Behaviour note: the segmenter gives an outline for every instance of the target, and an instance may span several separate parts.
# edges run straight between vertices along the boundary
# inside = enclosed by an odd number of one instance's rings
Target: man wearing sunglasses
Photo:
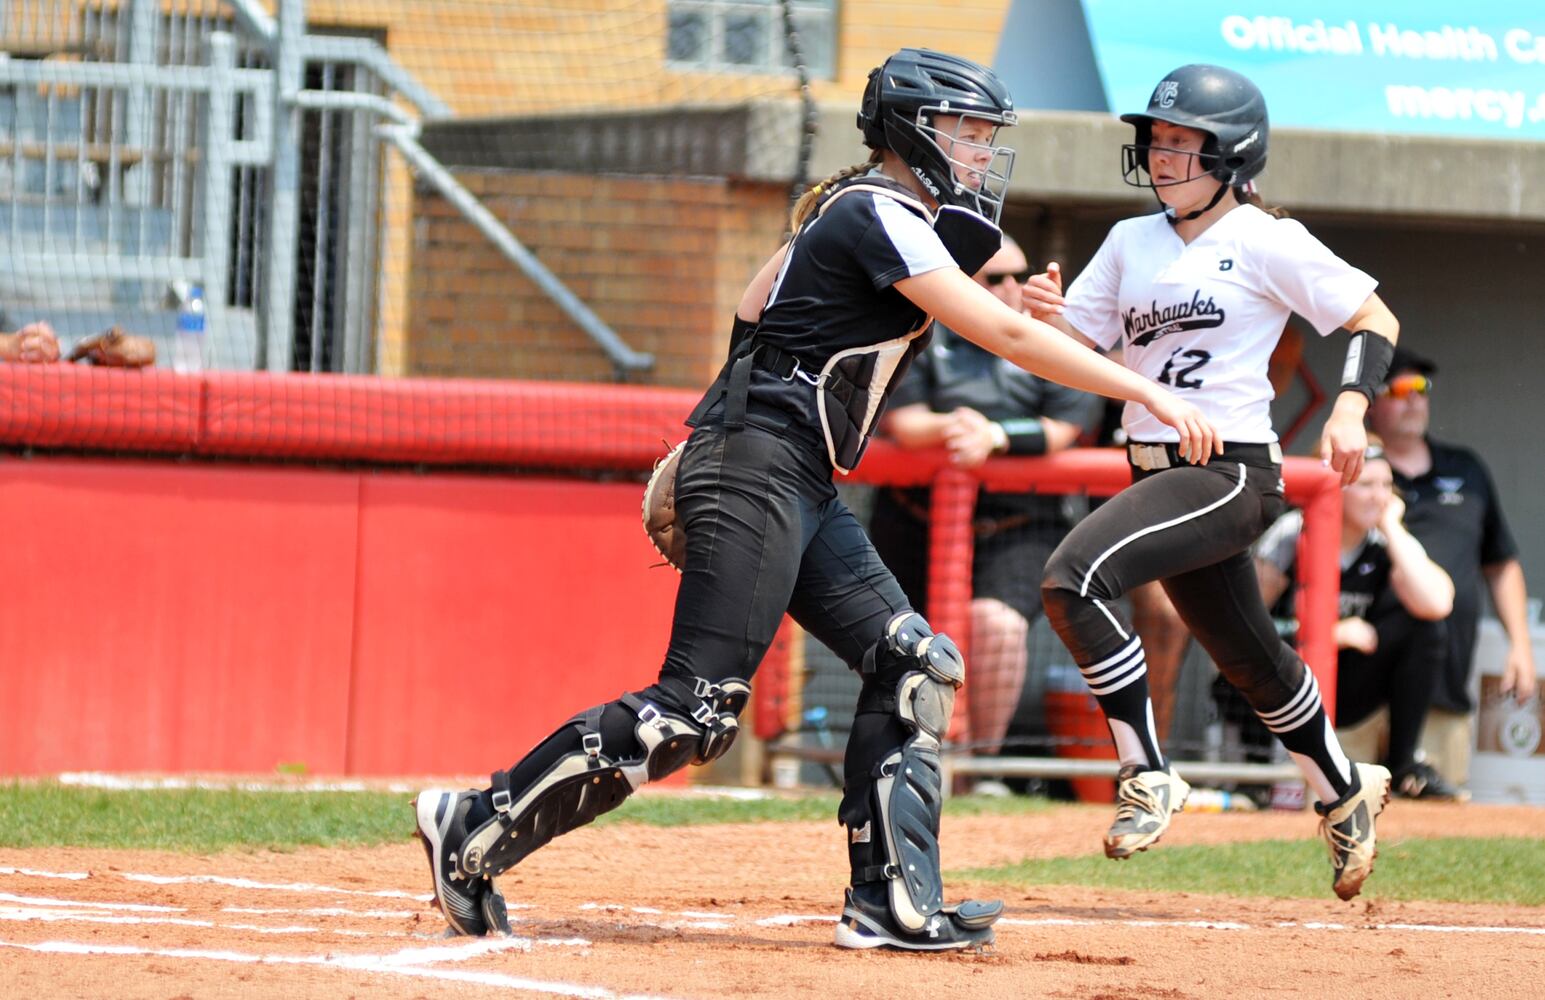
[[[1439,772],[1461,785],[1468,780],[1474,706],[1467,685],[1476,643],[1483,579],[1508,638],[1509,648],[1500,687],[1522,704],[1535,694],[1536,671],[1527,616],[1527,588],[1516,545],[1504,518],[1497,491],[1487,466],[1474,450],[1429,439],[1430,405],[1437,365],[1403,346],[1396,347],[1384,387],[1367,412],[1371,429],[1382,437],[1397,487],[1406,503],[1405,525],[1452,578],[1456,593],[1448,631],[1449,651],[1439,675],[1423,733],[1423,748]]]
[[[977,466],[994,454],[1029,455],[1054,453],[1073,444],[1095,415],[1099,399],[1017,369],[937,323],[932,343],[917,358],[892,397],[890,410],[881,422],[881,430],[906,449],[943,446],[962,469]],[[971,743],[987,755],[1000,750],[1025,686],[1029,629],[1041,612],[1040,579],[1045,562],[1072,524],[1062,497],[981,491],[975,511],[970,641],[972,681],[967,703]],[[927,607],[928,491],[898,488],[878,491],[870,528],[875,547],[917,609]],[[974,278],[1012,309],[1022,311],[1022,285],[1030,273],[1025,253],[1006,234],[1000,250]],[[978,794],[1008,794],[1007,786],[986,780],[975,785]]]

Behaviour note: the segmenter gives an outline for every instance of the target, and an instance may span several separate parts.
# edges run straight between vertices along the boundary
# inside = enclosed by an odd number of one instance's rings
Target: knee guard
[[[893,617],[872,658],[879,683],[865,686],[889,706],[910,733],[902,745],[884,756],[872,775],[870,813],[878,829],[881,851],[870,851],[878,863],[854,867],[854,882],[887,882],[890,909],[900,926],[919,933],[944,906],[937,831],[942,804],[940,746],[950,722],[956,692],[964,680],[964,661],[957,646],[946,635],[934,633],[922,616],[909,612]],[[892,689],[883,680],[899,672]]]
[[[466,876],[490,878],[506,871],[557,836],[584,825],[621,804],[634,791],[649,781],[659,780],[689,764],[702,765],[727,753],[738,733],[738,715],[749,699],[750,687],[745,681],[734,677],[716,684],[703,679],[667,677],[643,692],[623,695],[616,703],[634,716],[633,746],[607,747],[600,729],[602,713],[611,705],[597,706],[569,720],[549,741],[571,744],[528,788],[513,787],[513,769],[492,775],[493,816],[469,834],[456,862]]]

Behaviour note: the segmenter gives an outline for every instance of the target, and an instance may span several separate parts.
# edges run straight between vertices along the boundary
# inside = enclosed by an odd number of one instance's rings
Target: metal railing
[[[168,286],[203,285],[208,361],[218,367],[369,373],[376,369],[382,204],[392,194],[383,182],[382,141],[388,142],[607,353],[619,376],[653,367],[653,356],[631,349],[416,141],[418,121],[450,117],[450,109],[370,39],[305,34],[304,0],[279,0],[275,18],[256,0],[200,0],[166,9],[156,0],[0,0],[0,181],[0,294],[13,303],[68,300],[78,328],[60,332],[80,336],[128,314],[150,336],[167,340],[173,332],[165,300]]]

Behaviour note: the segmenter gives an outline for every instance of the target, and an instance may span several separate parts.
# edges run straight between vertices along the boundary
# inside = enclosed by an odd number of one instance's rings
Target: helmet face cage
[[[1122,179],[1129,186],[1155,189],[1183,184],[1202,176],[1210,175],[1226,184],[1233,184],[1234,171],[1220,167],[1217,138],[1208,132],[1201,151],[1185,150],[1153,145],[1151,139],[1151,127],[1138,126],[1138,141],[1122,145]],[[1186,156],[1198,161],[1200,172],[1188,171],[1188,176],[1184,179],[1159,183],[1153,182],[1148,166],[1149,152],[1156,150],[1176,156]]]
[[[996,145],[996,128],[1018,123],[1010,95],[992,70],[965,59],[924,49],[902,49],[871,73],[858,116],[858,125],[869,147],[889,150],[897,154],[937,202],[973,210],[996,222],[1000,214],[1014,158],[1014,150]],[[940,115],[984,120],[996,127],[988,145],[959,138],[959,127],[947,132],[934,124]],[[990,148],[992,155],[984,166],[977,167],[968,150]],[[968,181],[962,182],[956,175],[957,164]]]
[[[945,104],[921,107],[914,125],[919,137],[920,162],[907,158],[908,164],[940,202],[970,209],[996,223],[1000,216],[1016,154],[1014,149],[996,144],[998,129],[1006,124],[1013,124],[1016,116],[990,115],[955,111]],[[994,127],[985,144],[960,137],[961,129],[969,119],[990,122]],[[957,116],[954,129],[947,132],[933,124],[941,116]],[[986,150],[990,153],[984,166],[977,166],[975,153]]]

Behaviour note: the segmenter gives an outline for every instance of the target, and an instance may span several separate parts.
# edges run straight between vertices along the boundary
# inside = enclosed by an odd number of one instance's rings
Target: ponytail
[[[846,167],[806,191],[798,200],[791,211],[790,224],[790,232],[796,232],[814,210],[821,196],[837,183],[859,174],[867,172],[880,164],[883,159],[883,151],[876,148],[865,162]]]
[[[1253,183],[1233,186],[1233,192],[1237,200],[1242,204],[1249,204],[1263,211],[1274,218],[1279,219],[1289,218],[1288,210],[1279,206],[1268,207],[1263,201]]]

